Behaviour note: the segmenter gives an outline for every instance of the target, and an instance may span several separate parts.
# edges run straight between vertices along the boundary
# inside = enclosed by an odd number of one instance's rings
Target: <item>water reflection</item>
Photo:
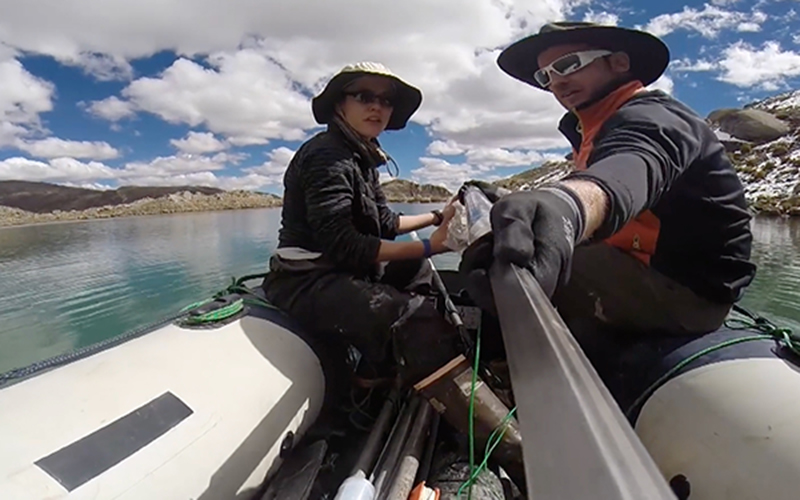
[[[742,303],[746,307],[758,311],[777,322],[785,324],[796,331],[800,331],[800,220],[773,218],[758,218],[753,225],[754,244],[753,249],[753,259],[758,267],[756,278],[747,291]]]
[[[280,209],[253,210],[105,220],[0,229],[0,372],[137,328],[173,313],[188,303],[203,299],[228,284],[231,277],[265,271],[269,254],[275,248],[280,219]],[[773,219],[757,219],[753,226],[755,238],[753,257],[759,267],[756,278],[742,304],[800,331],[800,264],[800,221]],[[450,253],[434,257],[434,262],[442,269],[457,269],[459,254]],[[393,207],[407,214],[426,212],[441,205],[398,204]],[[421,237],[429,235],[433,229],[420,230]]]

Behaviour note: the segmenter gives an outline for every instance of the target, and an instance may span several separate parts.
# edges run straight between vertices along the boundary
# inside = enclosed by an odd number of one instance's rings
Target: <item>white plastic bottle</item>
[[[341,485],[336,495],[334,500],[373,500],[375,493],[373,484],[366,478],[364,472],[359,470],[357,473],[347,478]]]

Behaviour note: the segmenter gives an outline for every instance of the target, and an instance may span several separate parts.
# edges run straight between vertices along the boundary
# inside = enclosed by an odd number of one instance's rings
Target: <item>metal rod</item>
[[[427,483],[429,477],[438,438],[438,432],[441,418],[441,414],[438,412],[433,412],[431,429],[417,474],[415,480],[415,484],[425,481]]]
[[[420,458],[430,426],[433,409],[428,401],[423,400],[420,404],[420,408],[415,417],[410,433],[401,453],[399,463],[396,469],[391,485],[385,498],[389,500],[406,500],[414,485],[415,478],[420,465]]]
[[[501,265],[495,261],[490,270],[490,278],[501,327],[518,410],[517,415],[523,440],[523,455],[529,494],[540,500],[599,498],[606,500],[676,500],[674,495],[659,470],[546,295],[529,271],[513,265]]]
[[[378,417],[372,428],[362,451],[351,473],[355,475],[358,471],[362,471],[366,477],[369,477],[377,458],[381,448],[382,440],[391,423],[391,419],[395,409],[399,403],[399,392],[394,388],[387,397],[378,416]]]
[[[407,406],[399,417],[397,423],[391,435],[381,458],[372,475],[372,481],[375,487],[375,498],[380,498],[381,493],[391,481],[400,452],[407,437],[410,426],[419,406],[420,398],[415,396],[409,401]]]
[[[431,258],[426,259],[432,270],[432,278],[444,301],[445,310],[451,323],[455,326],[467,349],[471,352],[474,347],[474,343],[467,333],[457,308],[450,297],[445,285],[436,267]],[[413,240],[419,241],[420,239],[415,230],[409,233]]]

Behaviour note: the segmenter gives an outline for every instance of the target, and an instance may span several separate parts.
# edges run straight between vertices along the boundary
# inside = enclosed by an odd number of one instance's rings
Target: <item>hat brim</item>
[[[422,94],[420,90],[394,75],[380,72],[362,71],[351,71],[337,74],[330,80],[323,91],[317,96],[312,99],[312,110],[315,120],[320,124],[328,124],[332,118],[335,111],[335,106],[343,90],[348,84],[361,77],[370,75],[379,76],[390,79],[395,83],[396,93],[395,104],[385,130],[399,130],[404,128],[410,118],[418,109],[422,100]]]
[[[631,73],[646,86],[657,80],[667,68],[670,57],[668,46],[658,38],[642,31],[610,26],[598,26],[587,28],[558,30],[529,36],[514,43],[502,51],[497,60],[498,65],[502,70],[514,78],[544,90],[550,90],[541,86],[534,78],[534,73],[539,69],[538,56],[545,50],[556,45],[586,43],[598,48],[628,53],[631,63]]]

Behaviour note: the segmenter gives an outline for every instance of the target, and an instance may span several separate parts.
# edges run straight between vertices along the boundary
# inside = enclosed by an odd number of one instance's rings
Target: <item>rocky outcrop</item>
[[[761,140],[755,140],[756,135],[748,135],[748,130],[735,129],[747,137],[730,133],[730,139],[726,143],[728,154],[745,186],[745,195],[752,210],[757,213],[787,216],[800,215],[800,91],[793,91],[749,104],[742,110],[733,110],[737,114],[745,116],[768,116],[782,124],[783,128],[776,125],[767,133],[769,127],[776,123],[768,118],[760,121],[763,127],[758,130]],[[720,110],[709,115],[709,121],[714,125],[725,121],[728,110]],[[763,139],[771,136],[770,140]]]
[[[721,109],[709,114],[708,121],[719,130],[739,140],[758,144],[775,140],[788,134],[790,130],[789,124],[778,118],[769,112],[758,109]]]
[[[281,198],[273,195],[244,191],[222,191],[212,194],[206,194],[187,191],[173,193],[157,198],[141,198],[134,202],[115,205],[107,205],[80,210],[56,210],[38,213],[0,205],[0,226],[5,226],[63,221],[71,221],[122,217],[227,210],[276,207],[281,205]]]
[[[382,184],[382,188],[388,202],[411,203],[446,202],[454,195],[450,191],[443,187],[434,185],[420,185],[413,182],[401,179],[394,179]]]
[[[549,161],[544,163],[540,166],[535,168],[523,171],[508,178],[493,182],[495,185],[512,190],[530,189],[535,188],[543,184],[556,181],[567,175],[574,167],[574,163],[566,161]]]

